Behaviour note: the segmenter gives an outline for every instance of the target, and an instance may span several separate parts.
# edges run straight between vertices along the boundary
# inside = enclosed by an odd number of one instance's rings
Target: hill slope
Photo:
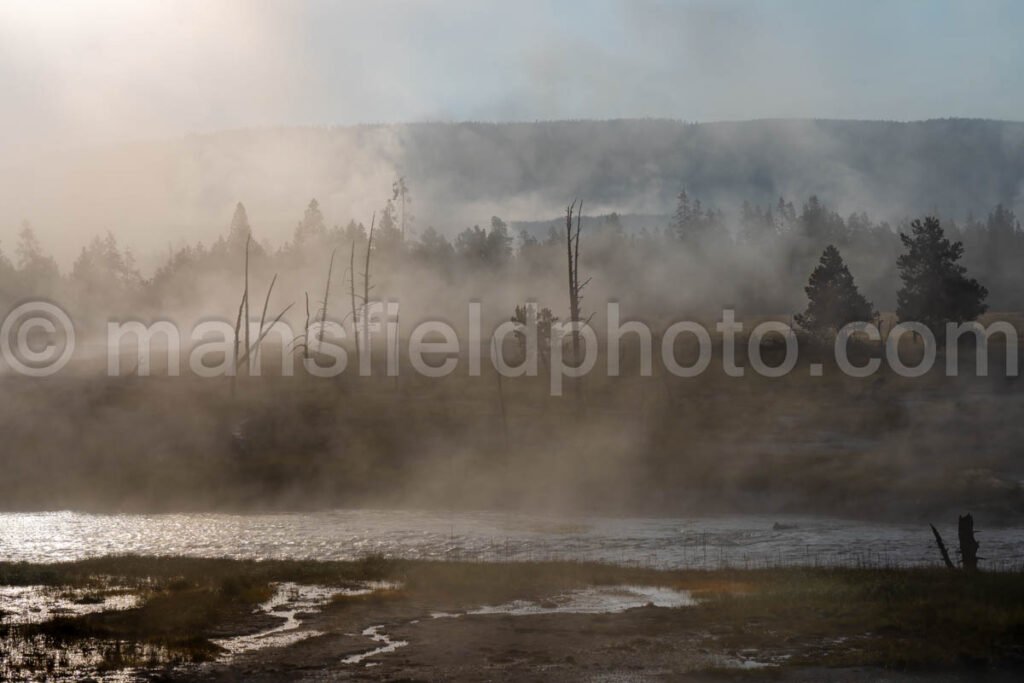
[[[38,158],[29,163],[0,165],[0,235],[8,244],[21,218],[32,219],[44,237],[77,228],[66,248],[75,250],[92,234],[109,228],[138,249],[153,249],[178,239],[210,239],[227,225],[235,201],[245,202],[259,236],[286,240],[310,196],[319,198],[329,221],[364,220],[388,198],[395,173],[407,176],[419,228],[432,224],[446,232],[486,221],[495,213],[511,221],[554,217],[573,196],[585,198],[589,212],[668,214],[681,185],[708,204],[733,205],[745,200],[764,203],[783,195],[798,202],[814,193],[843,212],[864,209],[883,219],[934,210],[959,217],[988,211],[995,203],[1017,204],[1024,179],[1024,123],[977,120],[937,120],[907,123],[850,121],[779,120],[694,124],[663,120],[618,120],[495,124],[475,123],[273,129],[226,132]]]

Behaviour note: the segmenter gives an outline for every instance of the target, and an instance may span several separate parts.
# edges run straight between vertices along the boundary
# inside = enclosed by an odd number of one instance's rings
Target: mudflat
[[[5,678],[33,680],[48,663],[67,678],[252,681],[303,680],[545,680],[592,681],[762,679],[806,681],[1018,680],[1024,664],[1024,574],[1005,572],[962,573],[939,569],[788,569],[668,571],[583,563],[497,563],[398,561],[372,557],[355,562],[245,561],[178,558],[112,557],[58,565],[0,564],[0,583],[87,594],[113,584],[138,596],[123,609],[60,616],[41,623],[13,623],[5,617],[2,645],[7,656]],[[87,646],[102,656],[76,666],[66,656]],[[23,656],[29,646],[36,648],[36,658]]]

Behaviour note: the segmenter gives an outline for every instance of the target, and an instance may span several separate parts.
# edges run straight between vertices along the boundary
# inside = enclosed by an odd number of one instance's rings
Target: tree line
[[[963,224],[936,216],[892,226],[858,211],[845,218],[812,195],[799,208],[781,197],[773,206],[742,205],[733,219],[720,209],[704,205],[685,191],[679,193],[674,213],[662,224],[626,231],[618,214],[586,218],[587,247],[581,256],[586,269],[611,290],[662,289],[667,291],[644,297],[654,307],[677,287],[709,290],[717,276],[749,309],[778,314],[799,306],[796,294],[804,287],[811,304],[795,321],[811,331],[837,327],[843,320],[872,318],[878,313],[872,300],[931,326],[944,319],[972,319],[985,310],[987,302],[1001,310],[1015,310],[1024,274],[1016,265],[1024,255],[1024,233],[1013,211],[999,204],[984,220],[971,218]],[[315,198],[308,203],[289,240],[276,247],[254,233],[244,204],[238,203],[225,233],[207,246],[201,242],[173,248],[149,278],[142,275],[131,252],[121,248],[111,233],[87,243],[67,273],[61,271],[26,222],[10,255],[0,247],[0,294],[7,304],[29,296],[53,298],[67,305],[117,303],[129,311],[170,309],[203,298],[203,282],[219,275],[236,277],[241,255],[250,242],[253,265],[273,272],[319,268],[326,253],[366,250],[369,229],[362,221],[330,226]],[[546,234],[521,229],[516,236],[508,223],[495,215],[487,225],[467,227],[450,239],[432,226],[420,230],[412,213],[413,199],[404,178],[398,178],[375,220],[372,249],[381,285],[386,287],[389,273],[428,272],[453,287],[483,278],[498,279],[513,287],[549,275],[554,279],[564,271],[565,223],[552,219]],[[986,287],[965,275],[967,269],[983,277]],[[865,293],[853,283],[853,271]]]

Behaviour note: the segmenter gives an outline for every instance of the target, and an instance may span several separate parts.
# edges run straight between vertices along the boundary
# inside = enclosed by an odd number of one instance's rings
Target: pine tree
[[[792,232],[797,224],[797,218],[795,208],[791,201],[786,202],[784,198],[780,196],[778,200],[775,213],[776,217],[776,228],[778,232],[783,233]]]
[[[755,246],[769,242],[778,235],[778,227],[770,205],[765,211],[759,206],[752,206],[749,202],[743,201],[739,237],[741,241]]]
[[[945,236],[939,220],[934,217],[927,217],[923,220],[914,220],[911,225],[911,235],[900,233],[900,238],[907,252],[898,257],[897,264],[903,285],[897,295],[899,320],[923,323],[940,338],[944,323],[974,320],[988,309],[984,301],[989,291],[976,280],[966,277],[966,268],[958,263],[963,255],[963,243],[951,242]]]
[[[298,224],[295,229],[294,242],[295,246],[300,246],[306,244],[312,243],[323,238],[326,233],[326,228],[323,215],[320,209],[318,201],[314,198],[309,203],[305,211],[303,219]]]
[[[227,241],[232,245],[244,245],[251,235],[251,230],[246,210],[243,204],[240,201],[236,206],[229,229]]]
[[[802,233],[802,237],[811,245],[819,246],[823,244],[836,243],[844,244],[848,237],[845,223],[840,215],[821,202],[817,196],[812,195],[804,205],[798,219],[798,225]]]
[[[687,241],[699,240],[702,236],[703,220],[703,212],[699,200],[691,201],[685,189],[682,189],[677,197],[677,205],[673,217],[672,229],[680,240]]]
[[[984,269],[985,277],[997,299],[996,305],[1008,308],[1015,306],[1016,283],[1019,270],[1020,257],[1024,254],[1024,233],[1014,212],[1000,203],[988,216],[984,228],[980,231],[983,243],[978,256]]]
[[[795,316],[796,323],[806,331],[818,334],[836,331],[850,323],[867,321],[872,319],[877,315],[871,304],[858,290],[853,277],[835,246],[829,245],[822,254],[819,265],[813,271],[805,288],[809,301],[806,311]]]
[[[441,268],[447,275],[454,253],[454,249],[448,239],[431,226],[428,226],[413,249],[413,253],[422,260]]]
[[[22,225],[16,249],[19,278],[23,285],[36,296],[46,296],[53,293],[60,281],[60,273],[55,260],[44,251],[31,225],[26,220]]]
[[[17,288],[17,271],[13,264],[2,250],[2,245],[0,245],[0,305],[4,305],[6,301]]]
[[[134,257],[128,250],[122,252],[113,234],[109,232],[103,237],[96,237],[83,249],[73,265],[70,278],[75,294],[82,299],[125,301],[125,297],[132,297],[140,294],[143,284],[143,280],[137,268]]]
[[[388,198],[382,211],[378,213],[377,225],[375,232],[375,243],[382,253],[391,254],[400,252],[404,246],[404,241],[400,226],[398,212],[395,202],[392,198]]]

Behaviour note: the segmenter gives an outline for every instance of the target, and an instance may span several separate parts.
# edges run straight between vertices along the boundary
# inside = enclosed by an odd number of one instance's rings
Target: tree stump
[[[960,548],[961,562],[962,568],[966,571],[977,571],[978,559],[977,552],[979,548],[979,544],[974,537],[974,525],[973,518],[971,514],[959,516],[958,523],[958,532]]]

